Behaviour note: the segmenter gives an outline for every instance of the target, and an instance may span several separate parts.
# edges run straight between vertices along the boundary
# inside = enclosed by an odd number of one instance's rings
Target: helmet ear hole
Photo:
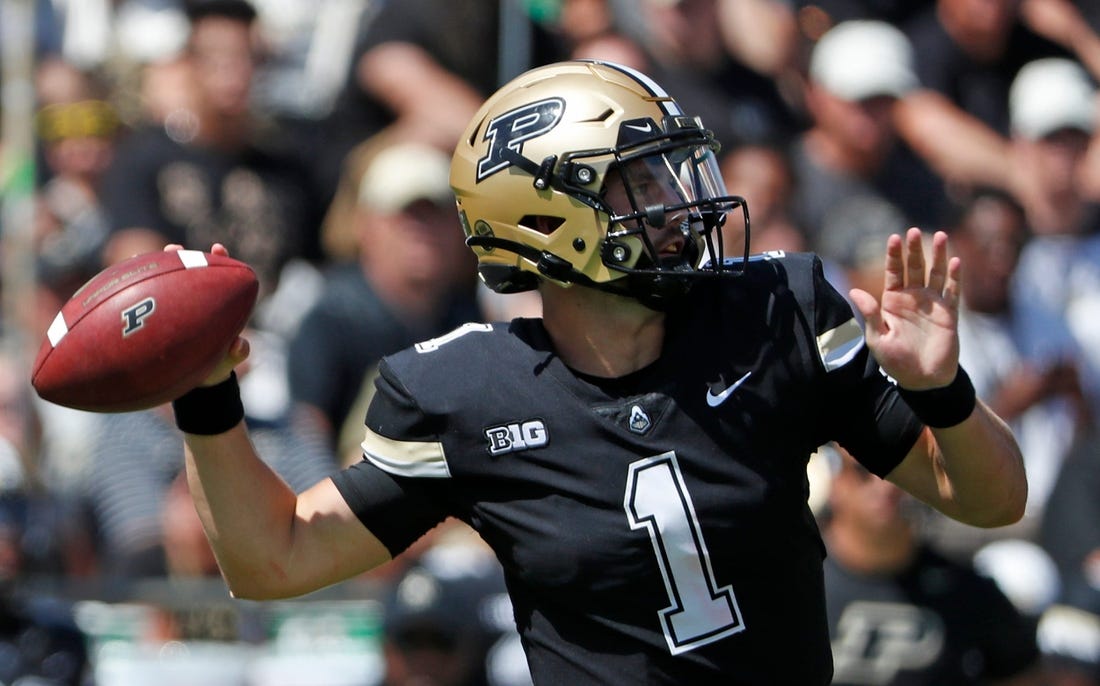
[[[536,274],[521,270],[513,266],[488,264],[483,264],[478,267],[482,279],[489,288],[499,293],[518,293],[537,289],[540,279]]]
[[[562,218],[544,215],[525,215],[516,223],[521,227],[532,230],[547,236],[552,234],[566,221]]]

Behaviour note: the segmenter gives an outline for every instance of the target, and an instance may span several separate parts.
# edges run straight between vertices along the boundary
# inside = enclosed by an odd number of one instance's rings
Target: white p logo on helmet
[[[489,143],[488,154],[479,160],[476,179],[479,182],[513,164],[504,153],[509,149],[521,154],[523,142],[544,134],[554,128],[561,119],[564,112],[565,102],[562,98],[554,97],[535,102],[506,112],[489,121],[484,136]]]

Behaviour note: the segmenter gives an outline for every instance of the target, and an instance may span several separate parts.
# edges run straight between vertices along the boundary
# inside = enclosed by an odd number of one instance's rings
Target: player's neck
[[[560,358],[568,367],[585,374],[609,378],[617,378],[643,368],[657,360],[660,355],[664,337],[665,314],[648,309],[633,299],[579,286],[567,288],[547,284],[542,290],[544,325]]]

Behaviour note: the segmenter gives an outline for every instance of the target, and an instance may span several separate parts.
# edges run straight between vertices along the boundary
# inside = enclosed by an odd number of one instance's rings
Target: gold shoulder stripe
[[[381,469],[394,475],[412,477],[449,478],[450,474],[442,444],[438,442],[414,441],[400,441],[381,436],[368,428],[361,446],[363,451],[364,457]]]
[[[828,373],[845,365],[854,358],[863,347],[865,342],[862,328],[854,317],[842,324],[818,335],[816,340],[819,354]]]

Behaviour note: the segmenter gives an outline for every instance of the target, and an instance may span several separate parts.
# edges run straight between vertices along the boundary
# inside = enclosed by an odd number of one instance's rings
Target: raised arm
[[[253,599],[267,599],[300,595],[357,575],[390,559],[389,552],[359,521],[329,478],[298,495],[257,455],[239,413],[239,395],[231,371],[248,357],[248,341],[239,337],[226,358],[201,387],[174,403],[185,437],[186,469],[191,495],[226,582],[234,596]],[[226,254],[224,247],[215,244],[213,251]]]
[[[1011,430],[979,399],[973,400],[973,389],[959,366],[958,316],[960,260],[947,257],[947,235],[938,231],[932,239],[932,261],[927,267],[920,229],[910,228],[905,237],[891,236],[887,246],[884,290],[880,301],[865,291],[854,289],[849,295],[864,317],[866,342],[884,371],[899,384],[907,401],[929,426],[903,461],[888,475],[888,479],[945,514],[967,524],[984,527],[1006,526],[1020,519],[1027,500],[1027,485],[1021,453]]]

